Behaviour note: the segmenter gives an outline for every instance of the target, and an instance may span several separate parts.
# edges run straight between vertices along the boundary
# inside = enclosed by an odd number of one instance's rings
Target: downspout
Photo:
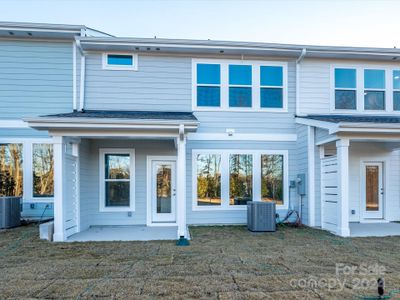
[[[76,43],[80,52],[81,56],[80,73],[80,88],[79,107],[79,111],[83,111],[84,107],[85,86],[85,55],[81,47],[80,40],[76,40]]]
[[[77,109],[77,71],[76,69],[77,65],[76,61],[77,57],[76,49],[77,49],[76,45],[76,41],[74,41],[73,44],[73,111],[76,111]]]
[[[297,58],[296,63],[296,116],[299,116],[300,114],[300,86],[299,88],[300,82],[300,64],[303,59],[306,55],[307,52],[306,48],[303,48],[299,57]]]

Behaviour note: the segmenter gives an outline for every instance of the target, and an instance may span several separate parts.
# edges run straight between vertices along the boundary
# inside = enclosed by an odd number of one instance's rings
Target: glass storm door
[[[152,222],[176,222],[176,161],[153,161],[152,164]]]
[[[364,192],[363,201],[363,214],[365,219],[372,218],[379,219],[383,218],[383,198],[384,194],[383,187],[383,162],[369,162],[363,164],[363,182],[364,180],[363,188]]]

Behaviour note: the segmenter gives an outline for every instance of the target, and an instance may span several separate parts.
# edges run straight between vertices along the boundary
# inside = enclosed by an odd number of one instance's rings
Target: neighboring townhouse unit
[[[1,155],[9,157],[18,152],[18,144],[23,146],[23,172],[13,169],[13,178],[23,175],[23,191],[24,203],[36,202],[36,196],[47,203],[54,203],[55,241],[73,240],[94,226],[125,225],[141,225],[177,229],[176,237],[188,238],[187,226],[193,224],[246,224],[246,202],[251,201],[274,201],[281,220],[292,209],[300,211],[304,224],[329,230],[337,235],[350,236],[352,223],[400,221],[400,188],[397,182],[400,170],[398,153],[400,94],[400,66],[396,61],[400,54],[397,49],[346,48],[235,42],[186,40],[119,38],[103,35],[87,36],[84,26],[67,36],[61,36],[51,31],[54,25],[42,25],[45,36],[35,41],[31,36],[2,38],[0,51],[4,66],[17,64],[11,68],[0,68],[1,123]],[[21,32],[27,33],[34,24],[20,24]],[[303,195],[298,193],[299,177],[306,187]],[[22,193],[22,186],[14,186],[14,191]],[[4,25],[2,33],[13,32]],[[25,205],[23,213],[29,213],[30,207]],[[59,59],[57,49],[66,56]],[[60,25],[57,30],[68,28]]]
[[[74,37],[80,36],[105,35],[102,33],[83,26],[2,22],[0,22],[0,126],[1,182],[0,193],[5,194],[23,196],[23,218],[47,218],[53,216],[53,191],[52,140],[46,132],[41,132],[31,129],[22,121],[22,117],[30,117],[51,113],[70,112],[73,108],[74,87],[73,82],[74,76],[78,76],[74,64],[74,56],[77,51]]]

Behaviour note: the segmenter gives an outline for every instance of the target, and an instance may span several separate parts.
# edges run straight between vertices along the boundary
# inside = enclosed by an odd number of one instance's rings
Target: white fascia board
[[[295,120],[296,123],[309,126],[317,127],[325,129],[327,129],[329,132],[331,134],[336,132],[338,127],[338,124],[329,122],[327,122],[316,120],[306,118],[296,117]]]
[[[28,124],[22,120],[16,119],[18,120],[0,120],[0,128],[29,128]]]
[[[123,124],[140,125],[144,124],[159,125],[167,124],[168,125],[178,125],[182,124],[187,125],[198,125],[199,123],[198,121],[178,120],[180,119],[172,120],[168,120],[140,119],[133,119],[105,118],[50,118],[42,117],[40,118],[28,118],[22,119],[26,122],[34,124],[46,123],[57,124],[63,124],[61,123],[70,124],[80,124],[78,125],[87,124],[112,124],[116,126]]]
[[[226,133],[188,133],[187,140],[198,141],[255,141],[278,142],[293,142],[297,141],[297,134],[281,134],[277,133],[265,134],[248,134],[244,133],[240,134],[236,133],[231,136]]]
[[[370,128],[374,129],[376,128],[395,129],[400,129],[400,123],[365,123],[359,122],[361,123],[351,122],[353,123],[347,122],[340,122],[339,124],[339,128]]]

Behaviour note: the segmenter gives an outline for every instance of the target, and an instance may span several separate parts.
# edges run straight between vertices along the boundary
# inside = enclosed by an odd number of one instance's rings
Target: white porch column
[[[350,236],[349,221],[349,139],[341,139],[336,142],[337,151],[338,171],[338,196],[337,219],[337,234],[341,236],[346,237]]]
[[[178,238],[182,237],[187,238],[186,225],[186,137],[184,133],[184,127],[185,126],[181,125],[179,131],[179,136],[177,139],[177,214],[178,234]]]
[[[65,212],[64,208],[65,204],[63,200],[64,192],[63,188],[64,186],[64,166],[65,144],[64,138],[61,136],[53,136],[54,168],[54,231],[53,240],[57,242],[58,241],[64,241],[66,238],[64,225],[65,223]]]
[[[315,127],[308,126],[308,225],[312,227],[315,226]]]

